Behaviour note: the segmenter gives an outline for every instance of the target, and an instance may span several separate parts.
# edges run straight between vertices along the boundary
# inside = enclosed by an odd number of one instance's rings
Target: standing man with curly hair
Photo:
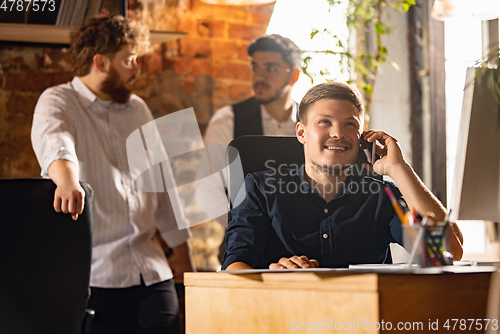
[[[187,241],[190,232],[178,229],[167,193],[147,193],[136,190],[128,165],[126,146],[127,137],[138,128],[154,119],[144,100],[131,93],[131,85],[139,70],[136,57],[148,48],[147,31],[120,16],[91,18],[72,34],[70,51],[75,77],[71,82],[52,87],[43,92],[36,106],[32,130],[32,143],[44,177],[49,177],[57,184],[53,205],[56,211],[71,214],[76,222],[85,204],[84,192],[78,181],[88,182],[94,190],[93,205],[93,253],[91,274],[89,307],[97,312],[91,327],[91,333],[180,333],[178,301],[173,280],[173,270],[177,277],[193,269]],[[179,261],[171,270],[161,247],[154,237],[157,228]]]

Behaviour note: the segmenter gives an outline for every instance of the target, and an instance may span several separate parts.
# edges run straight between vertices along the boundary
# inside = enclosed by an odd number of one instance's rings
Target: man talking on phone
[[[342,83],[330,82],[312,87],[306,94],[299,105],[299,121],[296,127],[297,139],[304,145],[305,165],[298,169],[289,169],[287,173],[263,172],[248,174],[245,180],[246,198],[231,211],[231,219],[226,236],[226,252],[222,269],[230,270],[260,268],[281,269],[327,267],[346,267],[352,264],[373,264],[390,263],[389,243],[396,242],[402,244],[402,224],[384,190],[387,185],[398,199],[406,201],[408,207],[422,213],[433,212],[437,221],[443,221],[446,214],[443,205],[425,186],[405,160],[399,144],[395,138],[382,131],[362,131],[364,107],[358,90]],[[395,183],[361,175],[354,169],[361,168],[357,162],[362,138],[370,144],[377,142],[376,153],[382,157],[371,166],[374,172],[391,177]],[[450,251],[456,260],[462,258],[462,235],[455,223],[450,223],[449,235]]]

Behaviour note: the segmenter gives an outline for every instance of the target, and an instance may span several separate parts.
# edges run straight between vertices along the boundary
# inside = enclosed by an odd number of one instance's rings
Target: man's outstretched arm
[[[48,169],[48,173],[50,177],[57,186],[54,196],[54,208],[56,212],[71,213],[73,220],[77,220],[78,217],[83,211],[85,199],[85,192],[79,182],[79,168],[71,161],[59,159],[52,162]]]
[[[409,207],[422,214],[429,212],[433,213],[437,221],[442,222],[446,215],[446,210],[442,204],[427,188],[416,174],[408,163],[404,159],[402,151],[396,139],[382,131],[364,131],[363,136],[369,143],[377,140],[386,148],[384,152],[382,148],[378,147],[377,153],[387,153],[374,164],[373,168],[376,173],[383,175],[387,175],[392,178],[398,187]],[[463,237],[461,232],[456,223],[450,223],[450,234],[448,235],[450,242],[450,251],[457,260],[461,259],[463,255]]]

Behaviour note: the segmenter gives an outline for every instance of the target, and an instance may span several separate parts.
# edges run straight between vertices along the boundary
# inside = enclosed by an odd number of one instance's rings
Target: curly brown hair
[[[149,44],[149,31],[144,25],[137,22],[131,21],[119,15],[113,16],[103,16],[91,18],[86,21],[75,31],[71,33],[71,44],[69,50],[74,75],[79,76],[84,76],[89,73],[93,61],[93,57],[97,54],[107,55],[112,60],[115,55],[124,45],[131,44],[135,46],[138,54],[143,54],[147,51]]]

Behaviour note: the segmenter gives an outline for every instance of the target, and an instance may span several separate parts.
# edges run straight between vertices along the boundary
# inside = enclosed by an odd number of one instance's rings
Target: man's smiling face
[[[319,167],[330,174],[338,174],[347,168],[355,162],[357,158],[362,130],[362,121],[360,113],[353,103],[348,101],[333,99],[325,99],[317,101],[309,107],[306,117],[306,124],[298,123],[297,128],[297,136],[304,145],[304,149],[306,164]]]

